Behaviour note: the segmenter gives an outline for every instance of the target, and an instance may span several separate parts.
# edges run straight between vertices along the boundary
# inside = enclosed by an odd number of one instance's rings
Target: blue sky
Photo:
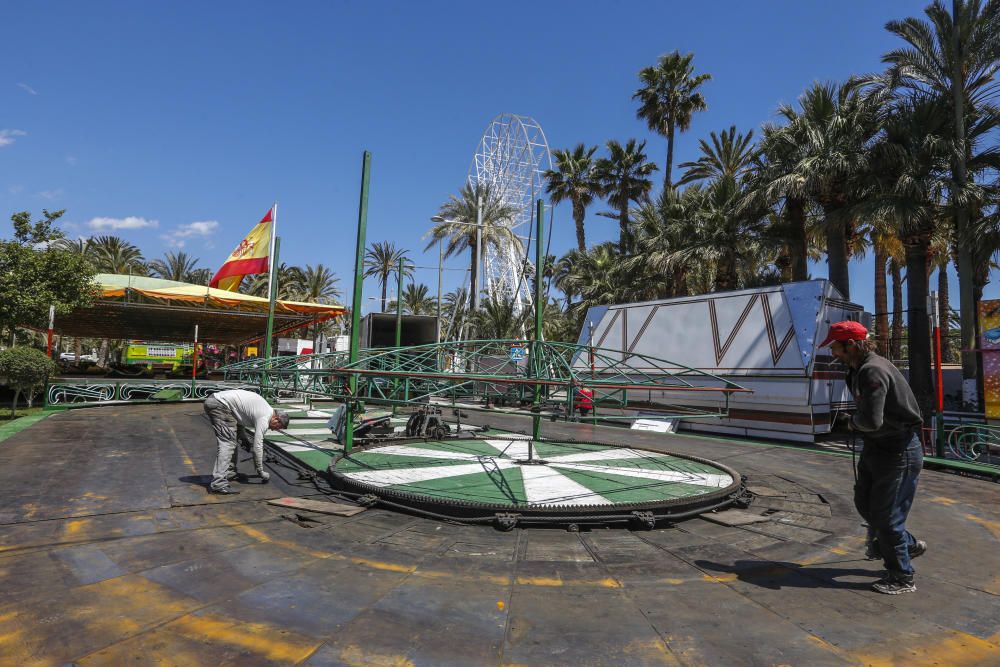
[[[362,150],[374,153],[368,241],[390,240],[411,250],[419,266],[437,266],[436,248],[422,255],[430,216],[464,181],[480,135],[493,117],[505,111],[532,116],[543,126],[552,149],[633,137],[648,140],[647,153],[662,166],[666,144],[635,117],[636,72],[671,50],[694,51],[696,69],[714,76],[704,89],[709,107],[677,141],[675,163],[696,158],[697,140],[732,124],[745,131],[773,118],[777,103],[791,101],[814,80],[841,80],[852,74],[880,69],[880,55],[898,43],[882,28],[888,19],[920,15],[925,2],[799,1],[688,3],[644,2],[546,2],[495,4],[444,2],[170,2],[10,2],[4,10],[5,33],[0,53],[0,212],[67,208],[66,229],[71,236],[113,232],[140,246],[149,259],[179,247],[213,270],[277,199],[283,261],[300,265],[321,263],[334,268],[346,293],[352,270]],[[852,299],[872,309],[871,259],[852,265]],[[574,245],[569,205],[556,209],[552,253],[559,255]],[[616,238],[616,222],[594,215],[605,207],[598,203],[587,212],[588,243]],[[437,269],[420,269],[416,278],[435,289]],[[446,271],[445,291],[455,286],[463,273]],[[465,269],[467,257],[455,257],[446,266]],[[377,284],[366,281],[365,296],[377,294]],[[1000,286],[991,284],[986,296],[1000,298]],[[825,277],[825,263],[813,267],[814,277]]]

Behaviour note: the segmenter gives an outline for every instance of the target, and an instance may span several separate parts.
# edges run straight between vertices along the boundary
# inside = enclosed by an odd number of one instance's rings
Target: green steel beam
[[[365,246],[371,162],[371,153],[364,150],[359,207],[353,294],[349,354],[349,364],[355,364],[359,358],[360,328],[360,311],[362,306],[363,274],[363,267]],[[348,388],[352,398],[345,402],[346,418],[344,449],[345,453],[349,453],[353,445],[354,397],[357,389],[357,376],[351,373],[348,377]]]
[[[536,205],[536,246],[534,335],[530,363],[536,378],[542,376],[542,321],[544,305],[542,283],[544,256],[542,241],[544,234],[544,205],[543,200],[539,198]],[[534,390],[534,400],[532,438],[532,442],[540,440],[540,425],[541,417],[539,413],[542,386],[536,382]],[[533,447],[529,442],[529,460],[531,460]]]

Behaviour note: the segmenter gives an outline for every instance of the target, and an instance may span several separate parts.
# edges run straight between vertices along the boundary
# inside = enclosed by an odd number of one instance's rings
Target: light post
[[[437,295],[437,308],[436,331],[436,339],[437,343],[441,343],[441,315],[442,293],[442,281],[443,259],[443,239],[439,239],[439,255],[438,272]]]

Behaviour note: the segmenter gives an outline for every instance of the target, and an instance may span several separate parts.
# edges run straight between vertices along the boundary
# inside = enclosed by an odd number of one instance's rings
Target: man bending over
[[[244,390],[228,390],[209,395],[204,404],[204,409],[212,424],[218,443],[218,453],[209,490],[212,493],[227,495],[240,493],[230,487],[229,481],[236,477],[235,459],[239,427],[253,433],[252,450],[257,475],[267,484],[269,477],[263,466],[263,436],[268,429],[286,429],[290,420],[286,413],[274,410],[263,397],[253,392]]]

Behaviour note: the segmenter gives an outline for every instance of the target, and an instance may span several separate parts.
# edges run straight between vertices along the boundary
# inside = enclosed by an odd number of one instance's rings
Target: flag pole
[[[268,289],[267,296],[270,300],[271,294],[272,273],[274,269],[274,257],[277,234],[277,214],[278,204],[276,200],[272,205],[271,214],[271,228],[270,243],[268,259]]]
[[[268,377],[267,370],[271,365],[272,345],[272,341],[274,326],[274,318],[277,288],[277,274],[276,272],[269,276],[269,294],[268,313],[266,329],[266,337],[264,343],[264,361],[263,376],[265,393],[269,393],[267,386]],[[275,237],[274,247],[272,257],[277,260],[277,254],[280,250],[280,240]]]

